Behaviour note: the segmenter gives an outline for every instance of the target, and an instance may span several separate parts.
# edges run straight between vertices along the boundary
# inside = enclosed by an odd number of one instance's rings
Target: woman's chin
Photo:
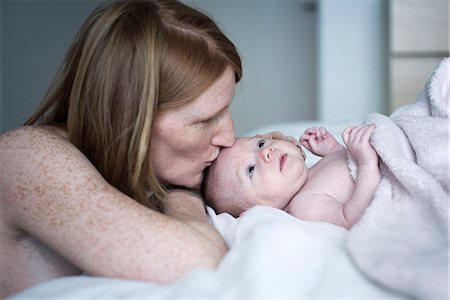
[[[195,190],[200,189],[202,181],[204,176],[202,172],[201,174],[198,174],[187,176],[182,180],[181,179],[177,185],[185,187],[190,189],[194,189]]]

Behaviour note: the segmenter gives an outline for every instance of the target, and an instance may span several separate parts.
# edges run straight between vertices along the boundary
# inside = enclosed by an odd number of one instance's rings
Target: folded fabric
[[[450,62],[447,58],[442,61],[425,86],[416,103],[399,108],[389,117],[378,114],[371,114],[366,119],[366,123],[375,123],[377,127],[371,139],[371,143],[381,160],[380,167],[382,178],[372,203],[359,222],[350,231],[348,247],[355,262],[368,277],[388,288],[402,293],[407,296],[417,299],[448,299],[448,202],[450,198],[449,189],[449,104],[450,100],[449,87]],[[350,168],[354,170],[354,163],[350,162]]]

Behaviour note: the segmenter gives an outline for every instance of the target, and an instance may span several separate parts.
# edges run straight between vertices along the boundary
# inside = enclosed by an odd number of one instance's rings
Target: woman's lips
[[[213,158],[205,162],[208,166],[212,165],[214,162],[218,157],[220,153],[220,151],[216,151],[218,152],[212,157]]]
[[[280,156],[280,171],[283,169],[287,158],[287,154],[284,154]]]

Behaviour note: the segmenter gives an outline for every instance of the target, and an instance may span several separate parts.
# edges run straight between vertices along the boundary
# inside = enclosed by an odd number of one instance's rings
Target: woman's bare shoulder
[[[0,148],[3,154],[9,158],[24,155],[28,156],[31,155],[37,155],[49,153],[57,153],[64,154],[68,151],[75,153],[79,152],[74,145],[69,142],[67,133],[63,127],[45,126],[40,127],[32,126],[24,126],[3,133],[0,137]]]
[[[50,162],[53,160],[58,160],[63,157],[67,158],[71,157],[83,160],[86,159],[74,145],[70,143],[64,130],[53,127],[43,127],[25,126],[6,132],[0,136],[0,158],[3,166],[1,166],[2,172],[15,172],[29,167],[30,163],[34,165],[40,163]]]
[[[0,140],[0,178],[3,184],[0,185],[2,192],[6,185],[10,187],[27,185],[31,186],[38,183],[42,186],[50,187],[58,181],[63,181],[66,176],[71,179],[78,174],[85,173],[92,175],[96,175],[100,181],[102,178],[95,168],[90,162],[74,145],[70,143],[64,129],[55,127],[41,127],[26,126],[9,131],[1,135]]]
[[[105,189],[108,185],[101,175],[85,156],[72,144],[67,139],[64,130],[51,127],[39,127],[25,126],[2,134],[0,138],[0,188],[1,194],[0,199],[3,207],[8,209],[19,210],[26,208],[31,208],[27,211],[34,210],[33,205],[40,204],[51,201],[50,195],[61,203],[88,195],[87,187],[91,186],[91,193],[94,187]]]
[[[90,163],[88,159],[69,141],[67,133],[64,128],[60,127],[47,126],[43,127],[25,126],[6,132],[0,136],[0,160],[4,166],[0,166],[2,171],[16,172],[21,170],[28,169],[33,165],[34,168],[44,166],[48,168],[54,167],[56,168],[75,163],[81,166],[88,165],[95,169]]]

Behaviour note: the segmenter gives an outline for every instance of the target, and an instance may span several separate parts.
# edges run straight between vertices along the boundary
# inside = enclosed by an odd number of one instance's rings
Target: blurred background
[[[413,102],[436,66],[442,58],[449,55],[449,0],[185,0],[184,2],[201,10],[212,16],[238,48],[243,59],[244,77],[238,88],[231,110],[235,123],[237,135],[242,135],[268,124],[315,120],[328,123],[350,123],[361,122],[368,113],[375,112],[389,114],[400,105]],[[84,20],[101,1],[78,1],[0,0],[1,24],[1,76],[0,127],[1,133],[23,124],[40,102],[61,63],[70,43]]]

